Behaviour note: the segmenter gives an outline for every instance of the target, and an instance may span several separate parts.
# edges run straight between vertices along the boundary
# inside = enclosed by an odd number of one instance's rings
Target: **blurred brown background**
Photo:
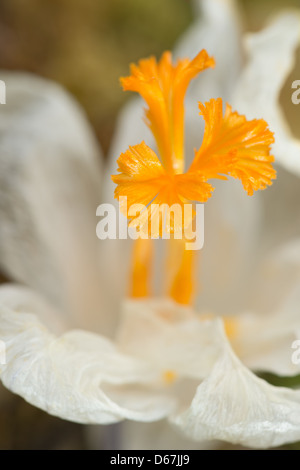
[[[85,109],[94,127],[103,149],[107,151],[113,131],[116,116],[120,107],[130,95],[122,92],[118,80],[120,76],[128,74],[128,63],[151,54],[159,56],[163,50],[171,48],[176,40],[192,21],[193,15],[191,0],[153,0],[149,2],[138,0],[75,0],[71,2],[66,0],[1,0],[0,9],[0,68],[30,71],[59,82],[75,95]],[[300,5],[299,0],[239,0],[247,29],[256,30],[262,26],[266,17],[283,7]],[[294,111],[291,104],[289,111]],[[290,99],[284,101],[290,104]]]
[[[128,74],[128,63],[151,54],[159,56],[163,50],[172,48],[173,44],[192,21],[193,15],[191,0],[153,0],[149,1],[131,0],[42,0],[0,0],[0,69],[26,70],[57,81],[66,87],[79,101],[85,109],[104,151],[107,152],[112,137],[117,114],[123,102],[131,96],[122,92],[118,82],[119,76]],[[15,397],[0,386],[0,393],[4,395],[4,400],[0,402],[0,449],[84,449],[89,447],[83,426],[70,423],[51,417],[27,404],[20,397]],[[239,0],[240,6],[247,30],[259,30],[267,17],[281,8],[291,6],[300,6],[299,0]],[[300,108],[291,103],[291,84],[293,80],[300,79],[300,51],[298,50],[297,68],[292,72],[281,95],[282,105],[294,133],[300,137]],[[109,445],[104,441],[99,443],[99,449]],[[111,434],[111,429],[107,427],[107,435]]]

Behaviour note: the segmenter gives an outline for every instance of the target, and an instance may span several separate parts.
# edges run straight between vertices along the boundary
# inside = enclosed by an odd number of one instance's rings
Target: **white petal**
[[[275,134],[275,143],[272,148],[277,161],[290,171],[300,174],[300,141],[293,138],[278,103],[280,91],[294,64],[294,53],[300,38],[300,13],[295,11],[282,14],[261,32],[252,34],[247,37],[246,45],[250,61],[244,70],[236,88],[232,104],[239,113],[244,113],[248,119],[263,118],[268,122],[270,128]]]
[[[126,232],[127,224],[127,219],[123,215],[119,213],[119,203],[114,197],[114,191],[116,186],[111,179],[111,175],[117,174],[117,160],[121,153],[125,151],[130,145],[134,145],[144,140],[151,148],[155,148],[153,138],[143,119],[145,105],[142,99],[134,98],[128,102],[120,113],[118,119],[115,133],[109,153],[108,158],[108,164],[105,170],[105,175],[103,185],[102,198],[103,202],[113,204],[117,212],[119,219],[124,226]],[[126,294],[128,287],[127,283],[130,267],[131,239],[121,239],[117,233],[117,239],[107,239],[101,241],[101,260],[106,269],[106,275],[103,281],[106,293],[109,297],[111,304],[115,305],[115,309],[119,311],[122,300]]]
[[[198,316],[188,307],[181,306],[167,299],[143,300],[127,300],[123,305],[122,318],[118,336],[118,344],[123,351],[145,360],[161,371],[162,377],[164,372],[170,371],[181,377],[203,379],[209,372],[219,354],[219,346],[216,332],[217,323],[213,321],[206,321]]]
[[[106,424],[115,422],[125,418],[143,421],[151,421],[160,419],[168,414],[174,406],[173,400],[165,395],[160,395],[153,390],[149,390],[147,386],[156,380],[156,374],[148,365],[139,360],[121,354],[108,339],[85,331],[70,331],[58,337],[49,332],[34,314],[10,310],[4,304],[0,300],[0,337],[6,346],[6,364],[0,366],[0,379],[7,388],[23,397],[30,403],[58,417],[76,422]]]
[[[259,241],[260,251],[270,252],[271,250],[275,252],[280,250],[278,247],[285,245],[287,241],[292,240],[300,235],[300,207],[299,203],[300,197],[300,193],[299,176],[286,170],[281,167],[277,167],[277,179],[271,187],[260,193],[264,218],[264,222],[262,228],[261,240]],[[258,262],[261,258],[261,253],[259,253]]]
[[[280,445],[284,443],[300,439],[300,392],[288,389],[273,386],[253,375],[237,358],[223,340],[224,348],[211,373],[199,386],[190,407],[183,413],[174,417],[172,421],[176,424],[190,437],[197,440],[210,439],[219,439],[256,448],[265,448]]]
[[[216,63],[216,67],[210,72],[204,71],[194,83],[193,90],[193,98],[197,100],[195,104],[196,108],[195,120],[197,116],[197,101],[204,101],[214,97],[222,96],[226,100],[231,90],[233,85],[240,71],[242,63],[241,38],[241,18],[239,17],[237,3],[231,0],[203,0],[197,2],[201,13],[200,17],[180,39],[175,47],[175,54],[178,58],[187,56],[192,58],[202,49],[206,49],[209,54],[214,56]]]
[[[16,312],[34,313],[50,332],[59,335],[67,331],[67,325],[64,321],[63,315],[47,303],[41,296],[29,289],[23,286],[12,284],[2,284],[0,287],[0,304],[13,311]]]
[[[287,300],[291,292],[299,287],[300,283],[300,238],[289,240],[283,245],[276,246],[276,248],[262,260],[257,269],[255,291],[256,299],[254,311],[261,313],[273,313],[279,309]]]
[[[82,110],[63,89],[49,81],[26,74],[3,73],[1,77],[7,85],[7,104],[0,109],[0,218],[0,267],[12,278],[29,286],[45,295],[50,301],[75,317],[78,325],[83,320],[83,311],[86,321],[100,310],[99,287],[101,283],[99,275],[99,260],[97,254],[99,243],[95,235],[97,206],[100,202],[99,188],[101,184],[100,157],[96,142]]]
[[[199,273],[197,279],[199,294],[196,303],[198,312],[206,312],[220,315],[227,314],[232,315],[240,312],[247,308],[246,301],[252,279],[252,271],[254,267],[262,222],[261,195],[257,194],[253,197],[249,197],[242,188],[240,182],[231,180],[216,182],[213,197],[205,204],[205,216],[204,220],[205,234],[204,245],[199,255]]]
[[[300,240],[294,240],[281,249],[264,265],[261,274],[257,276],[261,289],[256,291],[257,303],[266,309],[264,312],[253,310],[253,313],[236,316],[236,333],[232,339],[234,350],[247,366],[255,370],[267,371],[286,376],[300,374],[300,367],[292,361],[292,343],[300,337]]]

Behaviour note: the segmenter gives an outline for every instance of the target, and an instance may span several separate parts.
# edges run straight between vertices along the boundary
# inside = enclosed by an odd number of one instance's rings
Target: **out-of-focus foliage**
[[[128,73],[128,63],[151,54],[159,56],[163,50],[172,48],[176,40],[192,20],[192,0],[71,0],[0,0],[0,68],[27,70],[57,81],[68,88],[83,105],[93,125],[104,150],[108,149],[118,111],[129,95],[122,92],[118,82],[120,76]],[[268,15],[280,8],[299,5],[299,0],[269,0],[240,0],[247,27],[253,30],[260,29]],[[293,116],[296,111],[284,94],[285,111]],[[291,121],[292,129],[297,133],[296,116]]]
[[[132,0],[53,0],[1,0],[0,7],[0,68],[29,70],[53,79],[65,85],[79,100],[87,111],[103,146],[107,149],[117,111],[126,98],[118,83],[119,76],[128,73],[128,63],[150,54],[160,54],[162,50],[171,48],[174,42],[191,21],[192,14],[189,0],[154,0],[148,1]]]

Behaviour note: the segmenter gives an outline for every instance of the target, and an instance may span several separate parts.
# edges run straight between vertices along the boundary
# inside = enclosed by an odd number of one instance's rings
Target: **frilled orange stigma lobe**
[[[251,196],[255,190],[263,189],[272,184],[272,179],[276,179],[276,173],[271,164],[275,159],[270,153],[270,147],[274,140],[273,134],[268,128],[268,124],[262,119],[255,119],[248,122],[245,116],[232,111],[231,106],[227,104],[224,116],[222,109],[222,98],[217,98],[203,104],[199,103],[200,113],[205,119],[205,131],[202,145],[196,153],[188,173],[202,175],[206,180],[212,178],[224,178],[224,175],[230,175],[241,180],[245,190]]]
[[[215,63],[213,58],[209,56],[204,49],[192,60],[186,59],[179,59],[175,65],[172,64],[172,56],[170,52],[165,52],[158,63],[154,57],[139,61],[138,65],[132,64],[130,68],[131,75],[120,79],[123,89],[138,92],[146,102],[148,106],[146,113],[146,121],[156,140],[159,152],[166,170],[170,173],[182,173],[184,169],[183,147],[184,143],[184,99],[187,88],[191,80],[208,67],[213,67]]]
[[[204,202],[209,198],[213,188],[210,184],[203,182],[201,177],[187,173],[183,174],[168,174],[153,151],[144,142],[131,147],[119,157],[118,162],[119,175],[113,175],[112,179],[117,185],[114,196],[121,201],[121,196],[126,197],[126,205],[120,205],[120,210],[129,220],[129,226],[137,228],[144,234],[150,234],[155,238],[162,235],[164,231],[170,233],[181,231],[192,222],[194,212],[185,210],[185,203],[196,201]],[[143,206],[139,209],[139,204]],[[167,216],[171,219],[166,220]]]

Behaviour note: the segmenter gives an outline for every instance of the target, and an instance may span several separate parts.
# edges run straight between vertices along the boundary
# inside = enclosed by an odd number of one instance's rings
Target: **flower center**
[[[238,178],[249,195],[257,190],[266,188],[277,177],[272,165],[274,158],[270,153],[270,147],[274,140],[273,134],[263,119],[248,120],[231,109],[227,103],[224,112],[222,98],[212,99],[205,104],[199,103],[200,115],[204,118],[205,126],[203,141],[201,147],[195,151],[194,159],[189,169],[184,174],[184,97],[190,81],[207,68],[214,67],[214,59],[203,49],[193,60],[181,59],[173,66],[171,52],[165,52],[158,63],[154,57],[140,61],[138,65],[131,64],[131,75],[121,79],[122,89],[138,92],[144,99],[148,106],[145,112],[146,122],[154,136],[161,160],[144,142],[132,146],[118,158],[118,175],[113,175],[112,179],[116,184],[115,197],[120,200],[126,196],[126,207],[121,204],[120,208],[129,220],[129,225],[138,229],[141,238],[136,241],[133,253],[132,282],[131,293],[132,297],[144,297],[150,295],[150,283],[153,247],[148,235],[161,236],[165,233],[173,234],[169,244],[169,251],[165,290],[178,303],[187,304],[191,302],[194,296],[194,280],[195,252],[186,250],[184,235],[180,241],[174,235],[193,222],[194,210],[190,218],[170,216],[170,208],[176,205],[185,216],[185,205],[205,202],[211,197],[214,187],[207,180],[216,179]],[[136,204],[143,205],[144,209],[133,213],[130,209]],[[169,210],[169,223],[163,223]]]

